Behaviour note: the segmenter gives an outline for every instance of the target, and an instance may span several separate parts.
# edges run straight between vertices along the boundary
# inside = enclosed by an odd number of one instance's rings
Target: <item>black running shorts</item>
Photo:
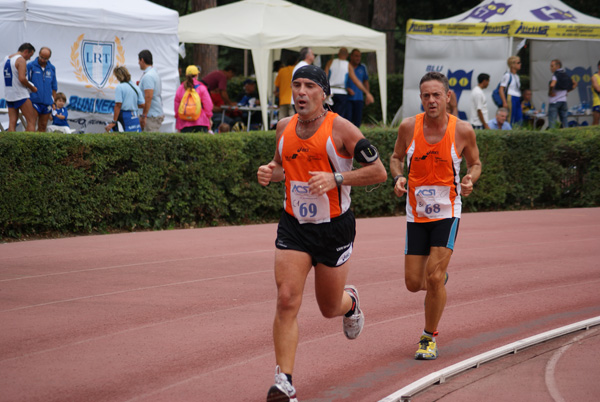
[[[355,218],[352,212],[348,211],[326,223],[313,224],[309,223],[300,224],[296,218],[283,211],[279,223],[277,231],[276,248],[283,250],[294,250],[304,252],[311,256],[313,267],[319,263],[332,267],[342,266],[350,258],[356,231]]]
[[[405,251],[405,255],[430,255],[430,247],[445,247],[453,250],[458,231],[460,219],[455,217],[431,222],[421,223],[408,222],[406,234]]]

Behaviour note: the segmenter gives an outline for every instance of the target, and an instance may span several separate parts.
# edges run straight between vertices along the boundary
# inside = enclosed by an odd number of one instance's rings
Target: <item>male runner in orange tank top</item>
[[[275,384],[268,391],[267,401],[297,401],[296,393],[291,380],[298,340],[298,316],[306,279],[313,265],[315,269],[315,294],[322,315],[327,318],[343,316],[343,329],[347,338],[354,339],[361,333],[364,322],[356,288],[345,284],[349,268],[345,262],[350,258],[355,234],[355,221],[350,207],[350,187],[371,185],[385,181],[387,174],[375,148],[364,137],[358,128],[349,121],[324,108],[323,103],[329,92],[328,80],[323,70],[316,66],[308,65],[295,71],[292,82],[292,93],[297,114],[279,121],[276,130],[276,151],[272,161],[259,167],[257,174],[259,183],[264,186],[272,182],[285,181],[284,209],[278,226],[275,257],[275,277],[277,288],[277,303],[273,330],[276,364]],[[361,164],[361,168],[352,170],[353,157]]]
[[[425,304],[425,327],[415,354],[416,359],[431,360],[437,358],[437,330],[446,302],[445,282],[447,278],[446,272],[454,247],[461,211],[461,195],[467,197],[473,190],[473,186],[481,174],[481,164],[474,130],[471,125],[447,113],[446,106],[450,99],[448,80],[443,74],[434,72],[425,74],[420,83],[420,97],[425,112],[416,116],[407,118],[402,121],[390,163],[390,170],[395,182],[394,191],[399,198],[407,193],[406,211],[407,221],[405,256],[405,285],[410,292],[426,291]],[[462,157],[466,158],[467,174],[460,180],[459,174]],[[404,164],[406,160],[408,180],[404,175]]]

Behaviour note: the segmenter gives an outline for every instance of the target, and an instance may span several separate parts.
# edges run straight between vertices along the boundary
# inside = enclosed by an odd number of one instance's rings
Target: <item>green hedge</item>
[[[256,181],[256,168],[272,158],[275,145],[273,131],[221,135],[197,134],[87,134],[74,135],[21,133],[0,133],[0,234],[3,238],[50,232],[67,233],[107,232],[114,230],[163,229],[179,227],[253,223],[277,220],[282,208],[283,186],[276,182],[263,189]],[[551,207],[587,207],[600,205],[600,129],[596,127],[538,132],[517,131],[509,132],[487,131],[477,132],[483,167],[483,174],[472,195],[464,200],[465,210],[478,211]],[[352,189],[353,207],[357,216],[383,216],[403,213],[405,202],[394,197],[389,176],[388,181],[379,186]],[[387,169],[396,137],[395,129],[377,128],[364,133],[378,147]]]

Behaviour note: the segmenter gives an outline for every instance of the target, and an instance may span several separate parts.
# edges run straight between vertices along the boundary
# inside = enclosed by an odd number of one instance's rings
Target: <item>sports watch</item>
[[[342,174],[338,172],[335,172],[334,175],[335,181],[337,186],[340,187],[342,184],[344,180],[344,178]]]

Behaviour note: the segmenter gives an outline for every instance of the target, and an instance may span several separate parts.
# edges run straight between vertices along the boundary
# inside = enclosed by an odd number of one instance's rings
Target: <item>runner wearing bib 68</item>
[[[365,186],[386,181],[387,174],[375,147],[367,140],[353,123],[324,108],[323,103],[330,92],[327,77],[321,68],[307,64],[293,73],[292,92],[297,114],[280,120],[277,125],[275,154],[272,161],[258,168],[257,177],[260,184],[265,186],[272,182],[285,181],[285,200],[277,231],[275,259],[275,279],[277,287],[277,304],[273,330],[276,364],[274,385],[267,392],[267,402],[297,401],[296,391],[291,382],[299,333],[297,316],[301,305],[306,278],[314,265],[316,299],[323,316],[329,318],[342,316],[343,332],[348,339],[356,339],[364,327],[364,316],[360,304],[357,289],[346,282],[355,235],[355,220],[350,207],[350,186]],[[361,164],[361,168],[352,170],[353,158]]]
[[[431,360],[437,358],[437,330],[446,302],[445,284],[448,278],[447,269],[454,247],[461,214],[461,195],[468,196],[473,190],[473,186],[481,174],[481,164],[474,130],[468,122],[462,121],[446,112],[446,106],[450,99],[448,80],[443,74],[434,72],[425,74],[420,83],[420,97],[425,113],[404,119],[400,126],[394,150],[390,163],[390,170],[394,178],[394,192],[399,198],[407,193],[406,212],[407,227],[405,249],[405,285],[410,292],[425,291],[425,326],[415,355],[416,359]],[[460,166],[464,156],[467,164],[467,173],[461,180],[459,176]],[[408,179],[403,175],[406,162]]]

